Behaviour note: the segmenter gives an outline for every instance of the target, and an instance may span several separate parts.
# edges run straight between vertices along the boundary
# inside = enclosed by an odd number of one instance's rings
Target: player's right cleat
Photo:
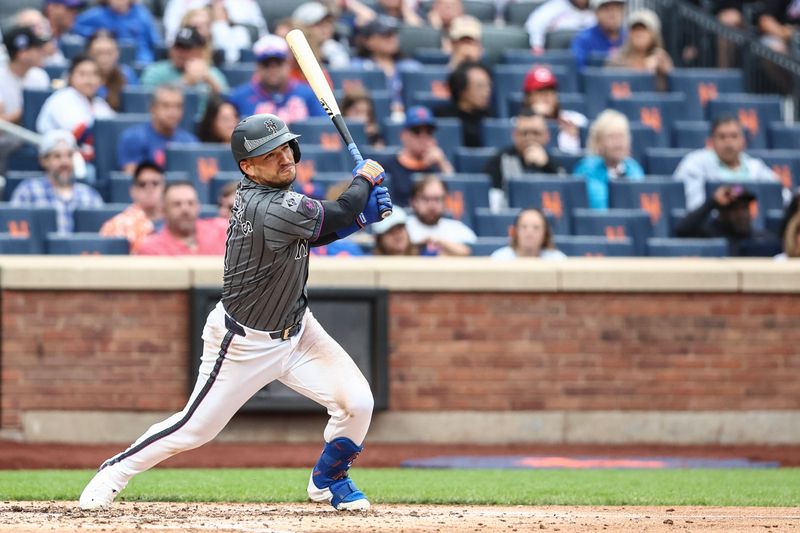
[[[101,469],[93,478],[84,489],[80,497],[79,503],[81,510],[95,510],[108,508],[115,498],[119,493],[121,489],[117,489],[112,486],[108,479],[107,471]]]
[[[308,495],[311,500],[317,502],[330,502],[333,507],[338,510],[366,510],[370,508],[370,503],[364,493],[359,490],[348,476],[348,470],[354,461],[363,449],[363,446],[358,446],[349,439],[341,437],[327,443],[310,477],[308,487]]]

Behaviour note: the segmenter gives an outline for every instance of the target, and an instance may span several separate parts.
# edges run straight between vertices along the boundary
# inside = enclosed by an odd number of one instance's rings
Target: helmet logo
[[[249,140],[245,136],[243,144],[247,152],[251,152],[264,144],[270,139],[270,135],[265,136],[254,140]]]
[[[273,120],[269,119],[264,122],[266,127],[268,134],[273,134],[277,133],[278,129],[278,127]]]

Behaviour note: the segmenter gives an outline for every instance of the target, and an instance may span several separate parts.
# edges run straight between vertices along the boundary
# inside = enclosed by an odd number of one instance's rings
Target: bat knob
[[[385,209],[379,212],[382,219],[386,219],[388,217],[392,215],[392,210],[390,209]]]

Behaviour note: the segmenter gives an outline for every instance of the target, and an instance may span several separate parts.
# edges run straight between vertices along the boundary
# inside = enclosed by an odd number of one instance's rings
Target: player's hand
[[[367,180],[373,188],[376,186],[381,184],[385,178],[385,172],[382,166],[374,160],[368,159],[361,162],[353,169],[352,173],[353,177],[361,177]]]
[[[393,205],[387,188],[382,186],[376,186],[372,191],[362,214],[368,225],[382,220],[381,212],[388,210],[391,211]]]

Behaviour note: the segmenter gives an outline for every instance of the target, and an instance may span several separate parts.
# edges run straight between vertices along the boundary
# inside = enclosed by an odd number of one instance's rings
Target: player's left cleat
[[[308,490],[309,499],[316,502],[330,502],[333,507],[338,510],[366,510],[370,508],[370,503],[364,493],[359,490],[348,476],[348,470],[354,461],[363,449],[363,446],[358,446],[349,439],[345,438],[337,438],[326,445],[309,479]]]
[[[100,470],[87,485],[80,496],[79,505],[82,510],[96,510],[108,508],[115,498],[119,493],[121,489],[115,489],[107,478],[108,473],[104,470]]]

